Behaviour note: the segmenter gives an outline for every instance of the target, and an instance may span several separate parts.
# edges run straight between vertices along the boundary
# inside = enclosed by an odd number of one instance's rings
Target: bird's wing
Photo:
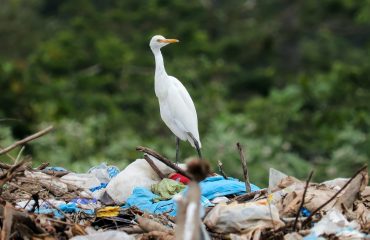
[[[179,80],[174,77],[170,77],[172,83],[171,87],[168,92],[168,99],[171,99],[168,104],[173,117],[175,121],[176,121],[183,126],[185,131],[192,133],[195,138],[199,142],[200,142],[199,138],[198,125],[197,115],[195,107],[193,102],[187,90]]]

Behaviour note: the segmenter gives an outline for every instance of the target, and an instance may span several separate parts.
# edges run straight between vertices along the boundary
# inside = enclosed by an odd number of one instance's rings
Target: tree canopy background
[[[25,152],[31,155],[35,162],[46,162],[73,170],[84,171],[98,163],[105,162],[123,167],[141,155],[134,150],[137,145],[149,146],[174,160],[175,153],[175,137],[160,119],[158,103],[154,93],[154,60],[148,44],[151,36],[157,34],[180,39],[180,43],[167,46],[163,51],[167,72],[181,80],[191,94],[197,108],[204,156],[214,164],[221,159],[228,175],[238,177],[242,174],[235,144],[238,140],[246,147],[252,183],[266,184],[269,167],[274,167],[287,173],[304,178],[312,167],[316,169],[316,180],[349,175],[362,164],[369,163],[370,149],[370,2],[366,0],[345,0],[305,1],[270,0],[266,1],[246,0],[223,1],[219,0],[154,0],[148,1],[126,0],[2,0],[0,4],[0,145],[3,147],[50,124],[57,128],[54,132],[28,145]],[[196,153],[187,143],[181,142],[181,154],[184,159]]]

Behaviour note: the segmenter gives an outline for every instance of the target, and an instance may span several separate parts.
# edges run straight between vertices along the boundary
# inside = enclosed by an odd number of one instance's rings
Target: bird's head
[[[152,50],[158,50],[163,47],[171,43],[176,43],[180,41],[176,39],[167,39],[164,37],[160,35],[154,35],[151,40],[149,45]]]

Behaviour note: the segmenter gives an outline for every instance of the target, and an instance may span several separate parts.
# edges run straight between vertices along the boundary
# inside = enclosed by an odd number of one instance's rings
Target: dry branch
[[[165,177],[165,176],[159,169],[152,160],[153,159],[150,159],[148,155],[144,154],[144,158],[152,168],[157,174],[160,178],[160,179],[164,179]]]
[[[247,201],[253,198],[257,195],[267,194],[265,193],[267,193],[267,189],[265,188],[266,189],[262,189],[257,191],[246,193],[242,195],[236,197],[231,201],[227,204],[234,202],[234,201],[241,202]]]
[[[46,134],[52,130],[53,128],[53,126],[50,126],[38,132],[23,139],[16,142],[9,146],[4,149],[0,150],[0,155],[1,155],[8,152],[12,150],[18,146],[23,145],[28,142],[38,138]]]
[[[13,222],[13,210],[10,203],[7,202],[4,208],[3,215],[3,221],[1,233],[1,239],[4,240],[8,240],[10,236]]]
[[[24,163],[25,165],[28,161],[26,160],[24,160],[10,167],[5,173],[0,176],[0,186],[1,186],[7,182],[7,181],[11,180],[14,176],[20,169],[24,169]]]
[[[309,215],[305,221],[303,221],[302,226],[302,227],[306,225],[312,221],[312,217],[323,208],[337,197],[352,181],[356,176],[366,169],[367,169],[367,165],[365,165],[365,166],[358,170],[346,183],[341,189],[328,200],[320,206]]]
[[[251,188],[249,178],[247,163],[247,161],[244,155],[243,150],[239,142],[236,144],[240,155],[240,159],[242,164],[244,179],[245,179],[246,191],[247,193],[251,192]]]
[[[311,171],[307,180],[306,183],[302,198],[300,206],[296,215],[296,216],[293,226],[293,231],[297,230],[296,229],[296,227],[298,220],[298,218],[303,207],[304,206],[305,198],[309,184],[309,183],[311,180],[313,173],[313,171]]]
[[[224,165],[222,163],[219,159],[218,164],[218,166],[220,174],[225,178],[223,179],[227,179],[227,176],[224,171],[222,166]]]
[[[35,169],[39,170],[42,170],[49,166],[50,163],[43,163]]]
[[[0,214],[3,218],[3,224],[2,233],[1,231],[2,238],[0,239],[7,239],[7,238],[11,232],[11,228],[16,229],[14,225],[12,228],[13,223],[15,225],[19,225],[21,224],[27,226],[29,230],[30,230],[34,233],[38,234],[45,233],[43,229],[42,229],[36,225],[34,219],[30,217],[30,215],[22,211],[17,210],[7,202],[4,206],[0,205]]]
[[[192,178],[189,173],[185,171],[172,162],[166,158],[162,156],[153,150],[145,147],[139,146],[135,149],[138,151],[143,152],[154,157],[160,161],[165,164],[169,167],[173,169],[177,172],[185,176],[190,179],[192,179]]]
[[[146,218],[138,216],[137,217],[137,221],[140,228],[146,232],[157,231],[169,233],[174,233],[172,229],[168,228],[161,224],[153,220]]]

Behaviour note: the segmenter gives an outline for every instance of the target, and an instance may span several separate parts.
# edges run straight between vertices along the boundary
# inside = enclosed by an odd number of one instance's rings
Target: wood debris
[[[178,206],[177,219],[166,214],[150,214],[133,207],[110,206],[95,200],[89,192],[70,181],[66,181],[61,177],[68,173],[46,169],[48,162],[32,169],[30,160],[24,159],[13,164],[0,163],[0,213],[1,239],[35,239],[39,240],[68,239],[78,236],[98,236],[101,240],[106,232],[111,239],[117,232],[122,239],[160,239],[165,240],[184,239],[300,239],[319,231],[322,237],[329,239],[349,239],[370,234],[370,188],[368,184],[368,170],[366,166],[362,168],[349,179],[336,179],[322,183],[311,182],[312,172],[305,182],[290,176],[274,173],[277,177],[270,181],[269,188],[251,192],[247,166],[244,161],[240,144],[239,149],[241,154],[245,178],[246,193],[238,196],[228,195],[228,203],[217,203],[204,210],[200,203],[201,193],[199,182],[212,175],[208,161],[195,159],[188,163],[188,170],[183,170],[166,158],[152,150],[144,147],[137,147],[138,150],[145,153],[145,158],[161,179],[166,177],[147,156],[151,155],[183,175],[193,180],[188,184],[187,193],[176,199]],[[60,209],[58,201],[69,202],[74,199],[82,199],[96,205],[91,208],[80,207],[78,212]],[[341,226],[333,225],[330,229],[320,229],[320,224],[330,220],[335,224],[337,218],[354,228],[346,235],[340,232],[335,232],[336,227],[340,230]],[[50,128],[14,144],[0,152],[7,153],[9,149],[13,149],[50,131]],[[48,212],[41,212],[42,206],[48,206]],[[75,238],[79,239],[93,239],[91,238]]]

